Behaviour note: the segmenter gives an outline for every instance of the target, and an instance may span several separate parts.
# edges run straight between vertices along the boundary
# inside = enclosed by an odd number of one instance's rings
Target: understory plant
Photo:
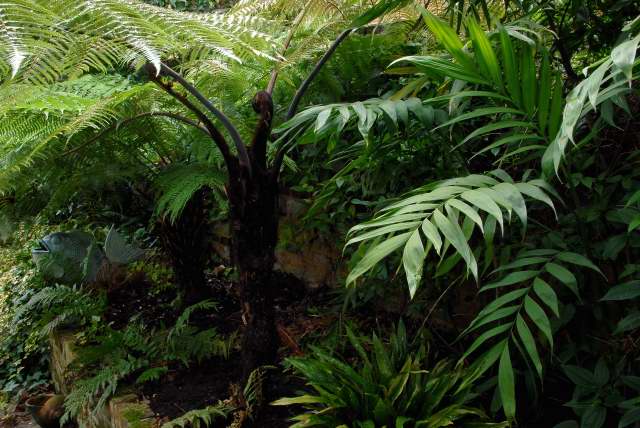
[[[355,356],[351,358],[345,358],[315,346],[307,357],[289,359],[288,363],[301,375],[312,389],[309,393],[295,397],[278,399],[273,405],[301,405],[307,410],[293,419],[297,422],[291,427],[303,427],[307,426],[368,428],[381,427],[444,427],[453,425],[463,427],[508,427],[508,422],[492,423],[484,412],[470,403],[477,396],[473,391],[475,377],[471,371],[445,360],[431,361],[426,348],[423,344],[413,345],[407,335],[405,327],[402,320],[386,345],[375,333],[370,339],[361,340],[347,327],[347,337]]]
[[[190,324],[189,319],[194,312],[214,309],[218,306],[212,301],[204,301],[186,308],[176,321],[175,325],[167,330],[157,330],[151,329],[137,322],[130,323],[122,330],[114,330],[107,326],[83,339],[87,342],[78,349],[78,357],[74,364],[76,380],[73,382],[71,391],[65,398],[65,412],[63,420],[69,420],[83,414],[93,419],[123,383],[141,384],[160,379],[169,369],[171,364],[187,367],[192,363],[199,363],[217,357],[228,358],[236,346],[236,335],[232,334],[227,337],[220,335],[215,328],[200,329]]]

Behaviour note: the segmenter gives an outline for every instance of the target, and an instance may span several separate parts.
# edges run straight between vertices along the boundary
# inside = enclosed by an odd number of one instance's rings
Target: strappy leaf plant
[[[370,341],[363,341],[348,328],[347,335],[350,343],[358,356],[358,361],[354,363],[316,347],[310,357],[290,359],[289,363],[304,377],[313,391],[308,394],[277,400],[274,405],[303,405],[308,411],[295,417],[293,427],[315,426],[328,428],[339,427],[402,427],[406,428],[427,426],[436,428],[455,425],[461,427],[508,427],[508,422],[490,422],[482,410],[468,405],[473,396],[470,372],[460,367],[453,367],[446,361],[430,362],[424,345],[413,350],[404,326],[401,321],[387,344],[374,334]],[[371,343],[373,350],[367,351]]]

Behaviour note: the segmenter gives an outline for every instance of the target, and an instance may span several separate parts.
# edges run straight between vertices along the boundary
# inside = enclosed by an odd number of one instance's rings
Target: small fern
[[[213,423],[219,419],[227,419],[229,415],[233,412],[234,408],[227,405],[221,402],[213,406],[209,406],[203,409],[192,410],[180,417],[165,423],[160,428],[174,428],[178,427],[183,428],[187,427],[196,428],[200,428],[214,426]]]
[[[194,163],[190,164],[184,164],[172,167],[160,174],[156,181],[156,186],[159,190],[160,195],[156,204],[155,213],[162,216],[168,216],[171,222],[175,222],[182,212],[188,202],[197,191],[206,186],[215,189],[222,190],[226,179],[224,172],[212,165],[201,163]]]

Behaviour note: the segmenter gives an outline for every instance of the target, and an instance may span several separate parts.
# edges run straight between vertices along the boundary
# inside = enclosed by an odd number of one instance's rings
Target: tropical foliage
[[[9,0],[0,5],[0,385],[8,398],[41,392],[48,385],[48,343],[69,328],[79,349],[65,403],[65,419],[94,417],[115,395],[132,390],[156,403],[162,387],[193,376],[205,384],[217,376],[214,395],[162,415],[164,426],[281,426],[358,427],[482,426],[633,427],[640,425],[640,307],[640,121],[639,75],[640,7],[628,0],[546,2],[346,0],[135,1]],[[101,239],[114,226],[147,252],[135,265],[106,264],[100,268],[106,279],[92,283],[59,284],[38,274],[30,253],[45,234],[81,229]],[[330,257],[334,290],[311,291],[293,286],[273,266],[312,278]]]

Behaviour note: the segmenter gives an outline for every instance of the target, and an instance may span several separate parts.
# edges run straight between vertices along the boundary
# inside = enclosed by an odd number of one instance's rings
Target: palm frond
[[[348,275],[347,284],[351,284],[385,258],[403,248],[402,263],[406,274],[410,295],[414,295],[420,285],[426,257],[433,249],[442,261],[449,250],[453,250],[453,261],[462,259],[474,277],[478,279],[478,267],[475,255],[469,244],[474,229],[478,228],[483,235],[492,235],[497,222],[503,230],[505,221],[510,221],[513,212],[525,227],[527,223],[527,209],[524,196],[543,202],[555,210],[554,205],[548,194],[551,190],[547,183],[538,179],[525,182],[514,182],[504,171],[498,170],[491,175],[473,175],[432,183],[415,190],[411,195],[383,209],[371,220],[353,227],[349,232],[347,246],[364,242],[367,250]]]

